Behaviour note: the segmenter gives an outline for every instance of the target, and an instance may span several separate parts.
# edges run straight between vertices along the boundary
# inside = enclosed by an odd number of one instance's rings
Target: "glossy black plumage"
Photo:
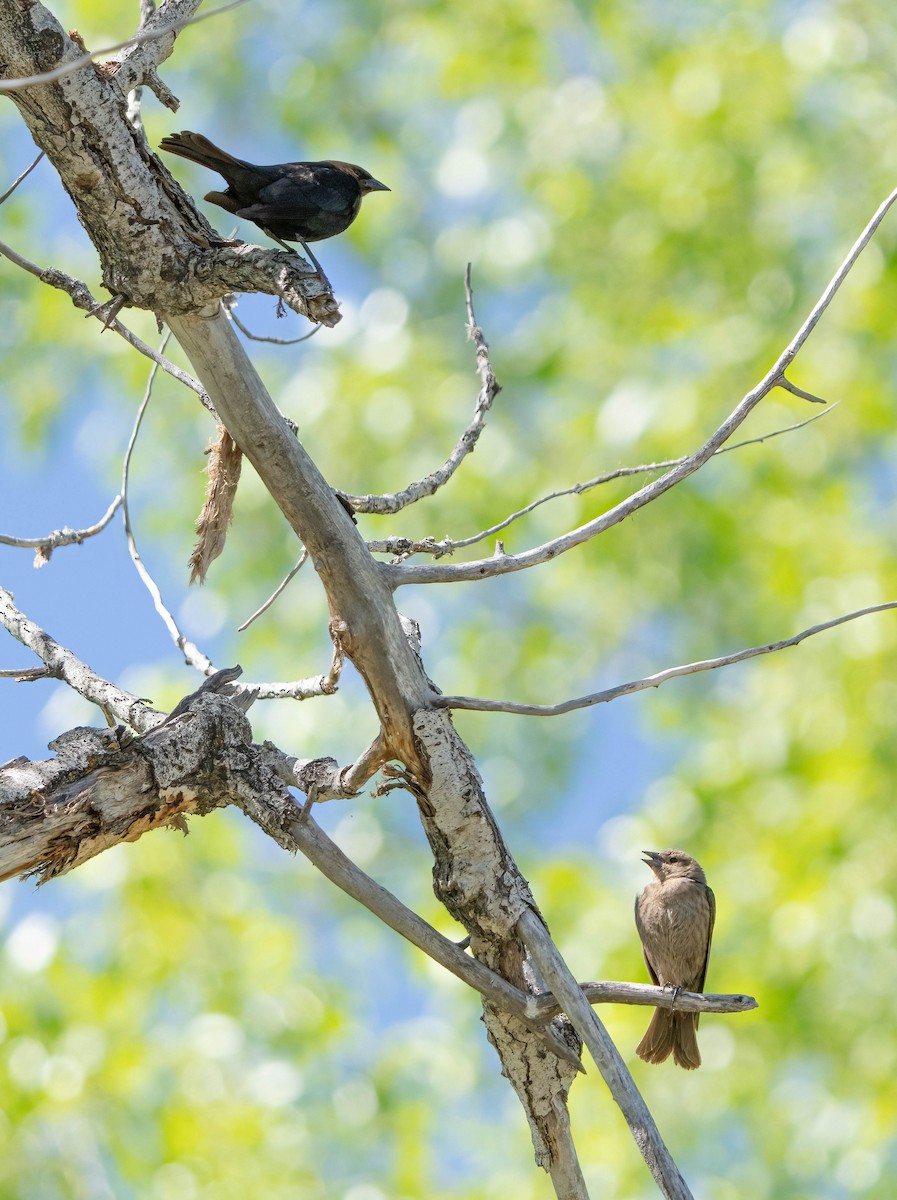
[[[161,149],[217,171],[228,183],[226,192],[209,192],[204,198],[233,214],[252,221],[276,241],[304,243],[323,240],[343,232],[357,217],[364,195],[372,191],[390,191],[388,187],[375,179],[364,168],[337,160],[258,165],[239,159],[220,149],[203,136],[189,131],[165,137],[160,144]]]

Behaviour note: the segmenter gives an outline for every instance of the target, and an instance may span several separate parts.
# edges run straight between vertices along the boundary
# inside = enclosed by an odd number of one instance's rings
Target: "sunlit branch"
[[[32,549],[36,550],[34,566],[38,569],[48,562],[54,550],[72,544],[82,544],[85,540],[98,534],[106,528],[123,500],[120,495],[114,498],[103,517],[94,525],[78,530],[73,530],[66,527],[39,538],[22,538],[0,534],[0,543],[17,548]]]
[[[434,493],[450,480],[467,455],[473,451],[484,428],[487,414],[501,389],[490,364],[487,343],[475,319],[469,263],[465,275],[465,287],[468,322],[468,336],[475,346],[477,370],[481,383],[473,417],[449,457],[441,467],[423,479],[410,484],[402,491],[394,494],[357,496],[345,493],[355,511],[379,515],[389,515]]]
[[[530,909],[520,917],[517,928],[540,973],[594,1060],[612,1096],[625,1118],[652,1174],[667,1200],[692,1200],[692,1195],[662,1138],[649,1110],[609,1033],[591,1007],[549,934],[540,916]]]
[[[620,1004],[657,1007],[693,1012],[723,1014],[747,1012],[758,1008],[758,1002],[754,997],[744,994],[725,994],[697,993],[642,984],[614,981],[584,982],[579,985],[589,1004]],[[544,1019],[548,1019],[563,1011],[562,1005],[551,992],[541,994],[530,1001],[530,1006]]]
[[[63,681],[86,699],[122,722],[141,732],[149,730],[165,716],[145,701],[117,687],[101,677],[70,650],[62,646],[16,607],[11,593],[0,587],[0,623],[21,644],[35,653],[45,666],[39,673],[17,672],[12,676],[21,679],[50,677]]]
[[[37,166],[44,156],[44,152],[41,151],[32,163],[19,175],[5,192],[0,197],[0,206],[14,193],[17,188],[23,181]]]
[[[206,408],[214,414],[214,410],[206,392],[199,382],[175,364],[152,348],[117,319],[107,323],[102,304],[94,297],[84,283],[55,268],[42,269],[0,241],[0,254],[43,282],[68,294],[75,306],[101,322],[105,328],[111,329],[167,373],[196,393]]]
[[[467,538],[454,540],[447,538],[437,541],[431,537],[414,541],[399,537],[367,541],[371,553],[386,553],[404,559],[415,553],[430,554],[437,559],[493,536],[544,504],[553,500],[573,495],[581,495],[596,487],[622,478],[669,469],[684,462],[685,457],[630,467],[622,467],[596,477],[550,493],[532,502],[489,528]],[[787,433],[799,430],[832,412],[839,405],[835,402],[803,421],[730,445],[724,446],[717,450],[714,457],[769,440]]]
[[[377,916],[384,923],[499,1007],[512,1012],[524,1023],[549,1041],[553,1052],[581,1069],[578,1058],[551,1027],[547,1027],[530,1010],[528,997],[442,935],[354,864],[307,814],[299,814],[280,831],[278,840],[292,850],[300,852],[334,884]],[[265,822],[245,807],[246,814],[266,828]]]
[[[732,665],[759,656],[776,652],[799,644],[807,638],[861,617],[897,608],[897,600],[858,610],[810,627],[787,639],[749,648],[727,655],[668,668],[650,676],[553,705],[525,704],[512,701],[483,699],[461,696],[435,696],[432,702],[434,707],[498,712],[531,716],[555,716],[604,703],[650,688],[655,688],[670,680]]]
[[[765,376],[742,400],[702,447],[660,478],[648,484],[596,518],[560,537],[517,555],[498,553],[491,558],[460,564],[420,564],[398,563],[382,564],[382,570],[394,588],[404,584],[443,583],[480,580],[526,569],[549,561],[607,531],[655,500],[698,470],[725,444],[753,410],[775,387],[780,386],[786,371],[814,329],[897,197],[896,188],[880,206],[852,247],[804,322]]]
[[[49,71],[21,78],[0,81],[0,92],[12,92],[36,85],[50,83],[84,68],[101,56],[113,53],[163,38],[186,27],[218,16],[244,4],[248,0],[231,0],[231,2],[209,12],[175,21],[158,28],[140,31],[126,40],[81,55],[77,58],[63,63]]]

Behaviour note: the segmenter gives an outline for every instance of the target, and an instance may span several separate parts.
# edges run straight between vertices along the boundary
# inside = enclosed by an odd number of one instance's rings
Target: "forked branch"
[[[373,495],[359,496],[346,494],[355,511],[380,515],[390,515],[413,503],[432,495],[451,479],[465,458],[474,450],[485,425],[486,417],[501,389],[490,362],[487,344],[482,331],[476,322],[473,305],[470,263],[465,272],[465,288],[468,323],[468,336],[475,346],[477,370],[481,383],[473,417],[448,458],[438,469],[422,479],[412,483],[398,493],[377,496]]]
[[[701,447],[659,478],[646,485],[596,518],[562,536],[516,555],[498,553],[492,557],[459,564],[434,563],[428,564],[395,563],[383,564],[384,573],[393,589],[406,584],[441,583],[481,580],[522,570],[545,563],[607,531],[657,499],[701,468],[729,439],[761,401],[776,387],[785,385],[786,371],[810,335],[897,198],[896,188],[880,206],[852,247],[802,325],[764,377],[744,398]]]

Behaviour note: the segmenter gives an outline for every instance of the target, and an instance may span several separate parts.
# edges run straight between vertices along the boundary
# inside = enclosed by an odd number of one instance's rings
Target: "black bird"
[[[184,131],[164,138],[159,145],[162,149],[217,171],[227,181],[228,187],[224,192],[211,191],[203,199],[252,222],[288,251],[287,240],[301,244],[318,271],[324,274],[306,243],[326,239],[343,232],[357,217],[363,197],[369,192],[391,190],[361,167],[340,161],[298,162],[261,166],[239,159],[222,150],[200,134]]]

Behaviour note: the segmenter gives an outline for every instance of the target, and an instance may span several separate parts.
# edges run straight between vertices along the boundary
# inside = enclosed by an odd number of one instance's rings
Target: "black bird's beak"
[[[363,181],[361,186],[363,192],[380,191],[378,190],[391,191],[389,187],[375,179],[371,178]]]

